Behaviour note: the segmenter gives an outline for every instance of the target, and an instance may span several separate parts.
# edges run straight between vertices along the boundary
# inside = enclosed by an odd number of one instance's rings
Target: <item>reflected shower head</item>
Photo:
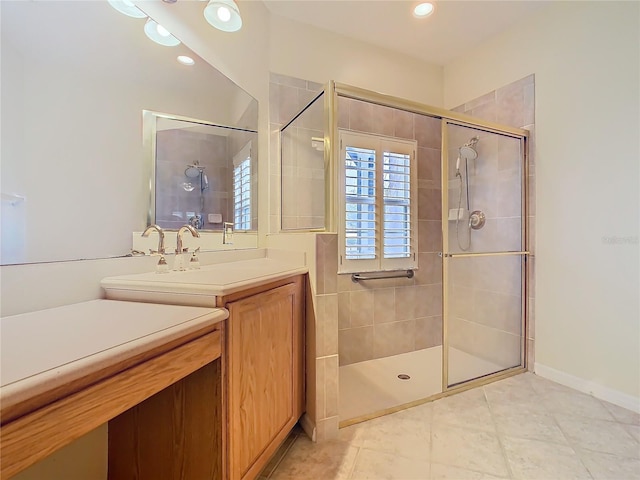
[[[185,175],[190,178],[196,178],[203,172],[205,167],[203,167],[199,166],[196,161],[196,163],[192,165],[188,165],[188,166],[185,171]]]
[[[459,148],[459,152],[461,157],[465,158],[467,160],[473,160],[477,158],[478,154],[475,149],[475,145],[479,142],[479,137],[473,136],[469,141]]]
[[[190,178],[195,178],[199,176],[200,174],[200,170],[196,167],[192,166],[188,166],[188,167],[185,171],[185,175]]]

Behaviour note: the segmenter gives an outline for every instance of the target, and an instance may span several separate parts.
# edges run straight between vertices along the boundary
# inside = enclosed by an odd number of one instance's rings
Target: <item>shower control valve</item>
[[[471,212],[469,219],[469,227],[475,230],[481,229],[485,224],[486,220],[486,216],[483,212],[479,210],[474,210],[476,211]]]

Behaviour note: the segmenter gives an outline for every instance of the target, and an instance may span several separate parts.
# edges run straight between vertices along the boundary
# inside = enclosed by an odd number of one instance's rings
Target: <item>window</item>
[[[339,272],[345,273],[416,268],[417,232],[417,193],[416,142],[340,130],[340,142],[341,158],[340,173]]]
[[[251,141],[233,158],[234,169],[233,170],[233,187],[234,209],[234,228],[237,230],[251,230],[251,224]]]

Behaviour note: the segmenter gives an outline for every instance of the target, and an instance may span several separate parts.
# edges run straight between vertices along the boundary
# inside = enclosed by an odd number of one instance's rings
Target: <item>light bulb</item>
[[[228,8],[224,6],[220,6],[217,10],[217,15],[219,19],[223,22],[227,22],[229,21],[231,17],[231,13],[229,9]]]
[[[209,1],[203,12],[206,20],[209,24],[218,29],[225,32],[234,32],[239,30],[242,26],[242,19],[237,5],[234,0],[209,0]]]
[[[180,44],[180,41],[175,37],[164,27],[158,24],[150,18],[148,18],[146,24],[145,22],[144,31],[148,38],[157,43],[164,46],[175,46]]]
[[[414,8],[414,16],[419,17],[425,17],[429,15],[433,12],[434,8],[433,4],[426,2],[428,3],[422,3],[418,5]]]
[[[182,55],[181,55],[177,57],[177,61],[180,63],[184,65],[191,66],[195,64],[195,61],[190,57]]]
[[[170,34],[170,32],[161,25],[159,24],[158,23],[156,29],[158,34],[164,37],[168,37]]]

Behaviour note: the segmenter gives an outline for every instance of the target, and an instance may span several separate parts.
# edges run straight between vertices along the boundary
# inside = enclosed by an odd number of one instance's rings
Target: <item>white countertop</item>
[[[264,257],[204,266],[197,270],[175,271],[160,274],[153,272],[149,273],[109,277],[102,280],[101,285],[105,289],[107,298],[122,300],[146,301],[186,305],[215,306],[216,297],[233,293],[269,282],[309,272],[302,258],[294,253],[288,256],[280,252],[270,251],[270,255]]]
[[[166,305],[105,300],[96,300],[87,302],[7,317],[0,318],[0,400],[4,408],[7,403],[14,404],[29,397],[54,388],[121,361],[213,325],[228,318],[228,312],[224,309]]]

